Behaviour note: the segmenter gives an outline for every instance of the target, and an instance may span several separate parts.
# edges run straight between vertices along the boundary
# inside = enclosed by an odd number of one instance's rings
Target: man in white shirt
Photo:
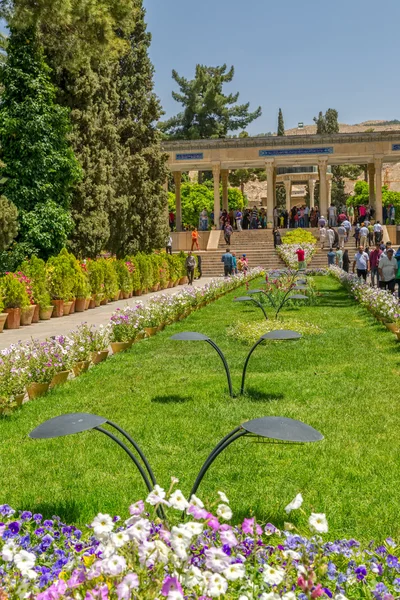
[[[332,203],[328,209],[328,224],[333,227],[334,226],[336,226],[336,220],[337,210],[336,208]]]
[[[347,242],[349,238],[349,236],[351,232],[352,227],[350,221],[347,219],[343,221],[342,226],[345,228],[346,232],[346,238],[345,240],[347,244]]]
[[[365,223],[362,223],[362,226],[360,230],[360,246],[361,246],[365,247],[367,243],[368,233],[368,229],[365,225]]]
[[[346,235],[346,231],[345,227],[341,224],[338,228],[337,231],[339,239],[339,248],[343,249],[344,247]]]
[[[374,225],[373,227],[375,240],[375,243],[380,243],[380,242],[382,238],[383,228],[379,221],[377,221]]]
[[[331,226],[330,225],[327,231],[327,236],[330,250],[332,250],[335,238],[335,233]]]
[[[382,254],[379,261],[378,270],[380,278],[379,285],[380,288],[387,289],[394,294],[395,283],[395,279],[397,272],[397,261],[394,257],[394,253],[393,248],[389,247],[387,250],[387,254]]]
[[[355,255],[353,263],[353,274],[355,271],[355,266],[357,269],[357,276],[364,279],[365,282],[369,271],[369,258],[368,254],[364,251],[364,247],[360,246],[357,253]]]

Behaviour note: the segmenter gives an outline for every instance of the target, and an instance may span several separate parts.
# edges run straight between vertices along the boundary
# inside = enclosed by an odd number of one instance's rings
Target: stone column
[[[222,205],[223,209],[229,211],[228,196],[228,182],[229,170],[221,170],[222,190]]]
[[[176,230],[178,232],[182,231],[182,218],[181,195],[181,172],[175,171],[173,173],[175,185],[176,207],[176,216],[175,220]]]
[[[168,182],[169,184],[168,176],[167,176],[163,185],[163,190],[165,191],[166,195],[166,202],[165,209],[166,217],[166,221],[168,228],[168,230],[170,230],[169,225],[169,216],[168,197]]]
[[[368,172],[369,194],[369,202],[372,207],[375,208],[376,199],[375,198],[375,164],[373,163],[369,163],[368,166]]]
[[[327,170],[328,159],[324,157],[318,160],[319,177],[320,187],[320,200],[319,202],[320,214],[326,218],[327,218],[328,200]]]
[[[290,212],[291,206],[291,200],[292,186],[292,182],[290,178],[284,180],[285,191],[286,195],[286,210]]]
[[[310,205],[310,209],[314,207],[315,203],[315,181],[314,179],[310,179],[309,181],[308,179],[308,184],[310,200],[309,201]]]
[[[381,224],[383,224],[382,196],[382,158],[375,158],[374,162],[375,172],[375,212],[376,210],[375,219],[376,221],[380,221]]]
[[[275,196],[274,173],[274,160],[269,160],[271,161],[266,161],[267,183],[267,223],[269,222],[273,223],[273,211],[275,204]]]
[[[220,167],[220,163],[213,163],[212,168],[214,184],[214,224],[218,230],[220,226],[219,222],[221,206],[220,199],[220,174],[221,170]]]
[[[330,206],[332,201],[331,197],[332,189],[332,178],[327,178],[328,192],[328,207]]]

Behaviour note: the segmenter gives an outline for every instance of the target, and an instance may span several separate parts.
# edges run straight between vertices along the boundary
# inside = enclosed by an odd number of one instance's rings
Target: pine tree
[[[279,108],[278,123],[277,135],[279,136],[283,136],[285,135],[285,131],[283,115],[281,108]]]
[[[0,83],[4,87],[0,109],[0,129],[1,157],[5,164],[1,171],[5,181],[3,189],[5,197],[18,208],[21,221],[27,223],[35,221],[36,225],[33,231],[28,228],[22,228],[19,241],[27,241],[33,249],[45,252],[46,238],[53,235],[53,220],[37,219],[38,210],[42,216],[48,211],[53,216],[58,213],[65,228],[60,232],[63,240],[71,227],[68,212],[73,186],[80,177],[80,169],[67,138],[70,131],[69,111],[55,103],[56,91],[50,80],[50,72],[44,60],[42,48],[35,27],[22,30],[12,28],[7,50],[8,58],[0,70]]]
[[[316,134],[321,135],[326,133],[326,121],[322,111],[320,111],[318,117],[314,117],[314,119],[313,119],[317,126],[317,129]]]
[[[183,106],[183,111],[160,125],[161,130],[171,138],[184,139],[221,138],[226,137],[229,131],[236,131],[245,128],[261,115],[261,106],[253,112],[249,112],[249,103],[238,105],[239,93],[224,95],[223,90],[224,84],[232,82],[234,75],[234,66],[227,72],[227,66],[209,67],[197,64],[194,80],[189,80],[180,76],[174,69],[172,73],[173,78],[180,88],[180,93],[173,92],[172,97]]]
[[[8,201],[4,196],[0,195],[0,251],[6,250],[10,245],[16,236],[18,231],[18,211],[14,204]]]

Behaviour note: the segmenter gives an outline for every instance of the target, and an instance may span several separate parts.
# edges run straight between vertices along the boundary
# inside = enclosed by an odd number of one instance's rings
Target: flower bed
[[[114,351],[125,350],[134,342],[146,335],[152,335],[168,324],[186,317],[192,311],[202,307],[207,303],[257,277],[263,272],[259,267],[231,278],[214,280],[201,287],[187,287],[174,294],[162,294],[153,298],[145,305],[141,302],[116,311],[112,316],[109,325],[97,327],[83,324],[67,336],[61,336],[41,342],[37,340],[12,345],[0,353],[0,412],[7,413],[21,403],[19,396],[24,393],[27,386],[29,392],[31,384],[40,384],[48,387],[58,373],[65,373],[73,369],[76,376],[89,367],[90,362],[97,364],[100,352],[106,359],[110,342]],[[41,394],[48,390],[40,387]],[[112,344],[125,344],[117,346]]]
[[[287,266],[293,269],[298,269],[298,258],[296,254],[296,249],[302,248],[305,252],[305,261],[306,265],[308,265],[316,251],[316,245],[312,243],[301,243],[297,244],[283,244],[276,246],[276,250],[281,259],[284,261]]]
[[[223,598],[241,600],[305,600],[322,597],[337,600],[368,598],[379,600],[394,600],[400,590],[398,546],[390,537],[382,544],[371,543],[364,546],[355,540],[327,541],[328,523],[324,513],[307,514],[301,507],[303,500],[301,493],[285,507],[286,515],[299,509],[298,526],[286,522],[283,532],[271,524],[258,523],[254,516],[235,526],[230,524],[233,514],[225,493],[219,492],[211,513],[195,495],[188,502],[179,489],[174,490],[177,479],[173,478],[168,494],[157,485],[144,501],[139,501],[130,506],[130,517],[124,521],[117,517],[100,513],[82,531],[73,526],[64,524],[56,517],[46,521],[42,515],[24,511],[17,514],[7,505],[0,506],[0,574],[0,598],[29,598],[39,600],[57,600],[61,598],[115,600],[152,600],[164,598],[171,600]],[[162,504],[168,512],[168,523],[157,519],[155,509]],[[183,510],[187,514],[183,522],[180,518]]]
[[[338,279],[351,295],[364,307],[377,318],[393,323],[400,323],[400,308],[398,300],[388,291],[377,288],[372,288],[354,274],[350,274],[335,266],[330,266],[329,273],[337,279]]]

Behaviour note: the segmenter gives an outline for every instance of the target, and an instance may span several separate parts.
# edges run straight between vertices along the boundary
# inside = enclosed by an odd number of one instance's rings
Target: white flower
[[[149,535],[151,528],[151,523],[146,519],[139,519],[131,526],[127,529],[127,533],[130,538],[139,541],[146,541],[148,535]]]
[[[102,536],[109,533],[113,530],[114,524],[110,515],[106,514],[99,513],[94,519],[91,525],[93,529],[96,536]]]
[[[273,567],[268,565],[264,567],[263,578],[264,582],[270,585],[279,585],[283,581],[285,573],[284,570],[278,567]]]
[[[180,490],[175,490],[171,495],[169,499],[169,502],[171,507],[176,509],[182,511],[189,507],[189,503],[186,499],[183,494]]]
[[[231,519],[233,514],[231,509],[230,508],[230,507],[225,504],[220,504],[217,509],[217,515],[221,518],[225,520],[229,520]]]
[[[226,530],[220,531],[220,539],[222,544],[225,545],[225,544],[231,547],[238,545],[238,541],[232,529],[228,529],[230,530]]]
[[[280,595],[275,592],[271,592],[267,593],[262,593],[259,599],[260,600],[281,600],[280,597]]]
[[[187,560],[188,556],[187,550],[187,546],[182,543],[174,543],[173,546],[174,553],[181,561]]]
[[[290,550],[285,550],[287,551],[283,551],[282,553],[285,558],[290,558],[294,560],[300,560],[301,558],[301,557],[300,553]]]
[[[173,476],[171,478],[171,483],[175,484],[179,483],[179,479]]]
[[[9,562],[13,560],[14,556],[17,551],[17,547],[14,541],[13,542],[12,540],[7,543],[4,546],[2,550],[2,557],[5,562]]]
[[[155,485],[154,489],[150,493],[146,499],[146,502],[154,506],[160,503],[166,503],[165,498],[166,494],[163,488],[162,489],[159,485]]]
[[[328,533],[328,523],[325,514],[321,513],[311,513],[310,517],[308,522],[311,530],[320,533]]]
[[[223,491],[218,491],[218,494],[222,502],[229,504],[229,500]]]
[[[132,594],[132,590],[139,587],[139,581],[138,577],[135,573],[131,573],[126,575],[120,584],[116,587],[117,595],[119,600],[130,600]]]
[[[188,533],[192,536],[200,535],[202,532],[204,527],[202,523],[194,522],[189,522],[185,524],[184,523],[184,527]]]
[[[282,595],[282,600],[296,600],[296,596],[294,592],[290,591]]]
[[[184,524],[177,526],[173,526],[171,530],[171,539],[170,537],[171,545],[174,547],[175,544],[182,544],[186,547],[188,547],[191,541],[192,535],[190,531],[186,527]]]
[[[118,555],[114,555],[110,558],[109,558],[103,566],[104,572],[110,575],[115,576],[121,574],[126,568],[126,561],[124,557]]]
[[[111,536],[111,541],[114,546],[114,547],[118,548],[122,547],[129,541],[129,537],[126,531],[118,531],[120,532],[113,533]]]
[[[34,554],[29,552],[22,550],[15,554],[14,558],[15,566],[20,570],[22,574],[28,574],[29,570],[30,572],[35,565],[36,558]]]
[[[206,567],[212,571],[216,573],[223,573],[224,569],[228,567],[230,562],[230,558],[224,553],[222,549],[218,548],[210,548],[205,551],[206,561]]]
[[[235,581],[239,579],[242,579],[245,575],[245,566],[239,563],[232,563],[234,564],[230,564],[223,572],[224,577],[225,576],[228,581]]]
[[[228,583],[225,578],[215,572],[213,575],[211,575],[208,581],[208,587],[207,594],[213,597],[218,597],[224,594],[228,587]]]
[[[184,597],[179,590],[173,590],[168,593],[167,600],[184,600]]]
[[[286,513],[288,514],[293,510],[299,509],[301,506],[303,502],[303,498],[301,493],[300,493],[296,495],[296,496],[285,508]]]
[[[184,578],[185,576],[184,582],[186,587],[190,589],[200,584],[202,580],[202,574],[199,568],[193,565],[191,565],[187,571],[186,570]]]
[[[334,600],[348,600],[346,596],[340,593],[334,596]]]
[[[166,544],[160,540],[156,540],[154,543],[155,549],[155,556],[157,557],[157,561],[164,563],[162,564],[167,564],[169,558],[170,550]]]
[[[198,497],[193,494],[190,499],[190,504],[197,507],[198,508],[204,508],[204,504]]]

